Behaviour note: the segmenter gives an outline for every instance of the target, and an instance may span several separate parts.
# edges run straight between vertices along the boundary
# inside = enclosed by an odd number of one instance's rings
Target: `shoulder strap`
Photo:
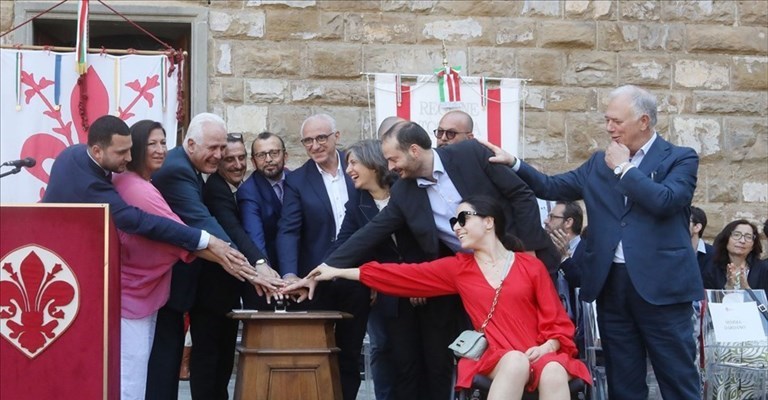
[[[750,297],[757,303],[757,307],[760,312],[767,321],[768,321],[768,309],[764,303],[763,305],[754,293],[753,290],[749,288],[745,288],[745,289]]]
[[[509,251],[506,261],[506,266],[499,285],[496,289],[494,297],[489,313],[481,326],[479,332],[483,333],[493,314],[499,298],[503,283],[507,276],[511,267],[512,263],[513,251]]]

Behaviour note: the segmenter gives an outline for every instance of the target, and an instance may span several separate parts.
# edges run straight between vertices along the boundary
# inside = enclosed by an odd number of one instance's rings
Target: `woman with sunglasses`
[[[338,269],[322,265],[313,270],[308,277],[294,286],[306,285],[312,290],[314,284],[309,281],[328,280],[338,278],[357,280],[381,292],[399,296],[438,296],[458,293],[475,329],[479,330],[485,321],[498,290],[498,305],[484,330],[489,346],[478,361],[462,358],[459,362],[457,388],[469,388],[474,374],[488,375],[493,381],[488,396],[488,400],[521,398],[524,390],[533,391],[537,389],[542,399],[570,399],[568,381],[575,377],[592,382],[586,365],[576,358],[577,352],[573,339],[574,327],[564,310],[544,265],[537,259],[520,251],[519,241],[504,232],[505,218],[499,203],[485,196],[466,199],[459,205],[457,217],[451,219],[452,226],[464,249],[473,251],[421,264],[383,264],[372,262],[355,269]],[[289,286],[284,290],[289,291],[296,288]]]
[[[759,259],[762,249],[757,226],[746,220],[741,219],[729,222],[717,236],[713,244],[714,250],[713,261],[704,273],[704,288],[709,289],[762,289],[768,291],[768,262]]]

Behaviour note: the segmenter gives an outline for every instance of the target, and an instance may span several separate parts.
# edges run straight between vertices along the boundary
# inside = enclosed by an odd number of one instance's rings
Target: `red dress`
[[[577,349],[573,341],[574,326],[565,312],[550,277],[541,261],[532,256],[522,253],[515,253],[515,260],[504,281],[496,309],[485,331],[489,347],[478,361],[463,358],[459,360],[457,387],[466,388],[471,386],[472,377],[478,373],[489,375],[503,355],[512,350],[523,352],[550,339],[557,339],[561,345],[559,351],[545,355],[531,365],[531,375],[526,387],[530,392],[537,388],[542,369],[550,361],[559,362],[570,375],[591,383],[590,375],[585,364],[576,358]],[[457,254],[456,256],[418,264],[382,264],[375,262],[367,263],[360,268],[360,281],[370,287],[387,294],[403,297],[431,297],[458,293],[475,329],[479,329],[487,316],[496,291],[484,277],[472,254]]]

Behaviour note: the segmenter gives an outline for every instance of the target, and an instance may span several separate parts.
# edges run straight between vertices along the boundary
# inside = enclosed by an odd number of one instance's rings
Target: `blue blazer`
[[[322,262],[336,239],[336,225],[329,197],[316,163],[311,159],[286,177],[281,215],[278,225],[277,250],[281,276],[289,273],[304,276]],[[349,201],[355,203],[359,201],[359,195],[350,178],[344,173]],[[346,169],[345,152],[339,152],[342,172]]]
[[[658,136],[639,166],[628,170],[620,180],[606,164],[604,151],[596,152],[576,170],[548,177],[523,162],[518,173],[530,186],[538,197],[549,200],[573,201],[584,199],[589,219],[589,229],[583,261],[585,271],[582,275],[580,297],[585,301],[593,301],[599,296],[609,273],[616,247],[621,239],[628,274],[637,292],[649,303],[663,305],[694,301],[702,298],[702,281],[689,234],[690,205],[696,185],[699,158],[691,148],[675,146]]]
[[[153,240],[169,243],[192,251],[196,250],[200,239],[201,231],[153,214],[147,213],[140,209],[126,204],[114,188],[109,175],[88,156],[86,144],[77,144],[64,149],[56,159],[51,169],[50,180],[42,200],[43,203],[109,203],[109,209],[116,227],[124,232],[141,235]]]
[[[279,262],[277,254],[276,240],[279,220],[282,208],[282,204],[267,179],[255,171],[238,189],[237,194],[238,207],[243,227],[253,243],[259,248],[262,253],[267,255],[270,266],[275,270],[279,270]]]
[[[152,181],[168,203],[172,210],[188,225],[205,230],[212,235],[227,242],[233,242],[203,202],[203,180],[182,147],[179,146],[169,151],[163,166],[152,175]],[[170,297],[166,305],[177,311],[187,311],[192,305],[196,296],[196,292],[201,266],[204,260],[198,259],[189,264],[178,262],[173,267]]]

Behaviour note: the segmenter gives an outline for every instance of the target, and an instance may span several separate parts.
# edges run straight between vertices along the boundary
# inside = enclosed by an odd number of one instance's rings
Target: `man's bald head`
[[[381,137],[393,126],[397,123],[407,121],[407,120],[397,116],[391,116],[384,119],[380,125],[377,132],[377,137]]]
[[[452,110],[443,115],[440,121],[436,132],[437,144],[440,147],[447,145],[474,138],[473,131],[473,120],[469,114],[460,110]]]

